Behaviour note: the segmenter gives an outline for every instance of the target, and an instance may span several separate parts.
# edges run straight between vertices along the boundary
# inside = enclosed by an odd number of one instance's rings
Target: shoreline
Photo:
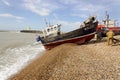
[[[87,44],[81,45],[72,44],[70,43],[61,45],[52,49],[53,50],[47,51],[42,55],[25,68],[15,75],[14,75],[9,79],[12,80],[30,80],[28,79],[35,80],[73,80],[86,80],[86,79],[90,80],[103,79],[107,79],[111,80],[112,79],[119,80],[120,78],[120,57],[119,51],[120,53],[120,47],[118,43],[118,45],[110,46],[106,46],[106,42],[104,41],[96,43],[94,43],[94,41]],[[120,37],[120,36],[118,37],[119,39]]]

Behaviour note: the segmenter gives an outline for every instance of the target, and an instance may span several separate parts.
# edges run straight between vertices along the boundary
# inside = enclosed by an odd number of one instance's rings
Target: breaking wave
[[[28,64],[29,64],[31,60],[35,59],[36,57],[41,55],[45,49],[44,48],[41,44],[35,44],[31,45],[28,45],[19,47],[11,48],[7,48],[4,52],[4,54],[0,54],[0,80],[5,80],[7,79],[12,75],[16,73]]]

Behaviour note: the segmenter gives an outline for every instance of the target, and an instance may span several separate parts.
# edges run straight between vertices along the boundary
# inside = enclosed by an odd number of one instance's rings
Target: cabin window
[[[51,29],[47,29],[47,32],[51,31],[49,30]]]
[[[53,31],[53,28],[51,28],[51,31]]]
[[[56,30],[56,27],[53,28]]]

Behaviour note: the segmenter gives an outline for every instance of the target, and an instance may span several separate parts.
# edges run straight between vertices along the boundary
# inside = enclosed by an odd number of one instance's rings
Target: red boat
[[[110,30],[112,30],[115,34],[116,35],[120,35],[120,27],[118,26],[116,26],[116,20],[110,19],[109,17],[109,13],[108,15],[106,11],[106,15],[104,20],[101,20],[105,23],[101,24],[98,24],[97,29],[98,31],[100,29],[102,32],[102,37],[106,37],[106,33]]]
[[[71,31],[63,34],[60,33],[60,25],[59,25],[55,27],[56,26],[52,27],[48,27],[50,28],[46,30],[49,31],[50,31],[50,30],[55,32],[57,31],[54,31],[54,29],[58,31],[57,33],[58,34],[53,36],[51,35],[50,34],[43,37],[41,37],[41,41],[43,45],[45,48],[46,49],[51,49],[61,44],[68,43],[73,43],[80,44],[90,41],[94,36],[96,32],[96,28],[98,24],[98,23],[99,22],[95,21],[95,17],[92,17],[88,19],[89,20],[84,21],[84,25],[85,23],[84,27]],[[44,31],[44,33],[48,33],[46,32]]]

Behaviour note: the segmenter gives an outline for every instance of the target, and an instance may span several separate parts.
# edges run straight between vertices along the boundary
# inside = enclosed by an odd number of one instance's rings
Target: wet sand
[[[112,46],[107,46],[105,40],[104,40],[100,42],[96,42],[92,41],[89,43],[83,45],[69,44],[64,44],[52,49],[53,50],[47,51],[40,57],[34,61],[20,72],[17,74],[13,76],[12,76],[10,80],[120,80],[120,47],[119,43],[116,44]],[[120,36],[118,36],[116,37],[120,39]]]

